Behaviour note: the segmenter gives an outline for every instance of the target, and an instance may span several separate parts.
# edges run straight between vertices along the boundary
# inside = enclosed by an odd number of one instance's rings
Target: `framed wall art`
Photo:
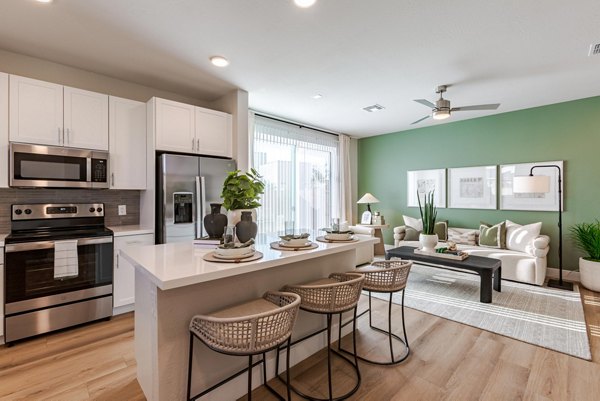
[[[545,193],[513,193],[513,177],[518,176],[525,176],[529,175],[531,168],[535,166],[544,165],[556,165],[560,167],[562,175],[562,185],[564,189],[564,180],[565,174],[563,166],[563,161],[550,161],[546,162],[524,163],[519,164],[503,165],[500,166],[500,209],[505,210],[553,211],[558,211],[558,169],[554,167],[546,167],[536,168],[533,173],[535,175],[545,175],[550,177],[549,183],[550,187],[549,192]],[[562,202],[563,208],[564,211],[564,202]]]
[[[434,169],[430,170],[407,171],[407,207],[418,207],[417,193],[418,193],[422,203],[423,201],[423,196],[429,192],[434,191],[434,198],[435,206],[439,208],[446,208],[446,169]]]
[[[497,166],[493,166],[465,167],[448,169],[448,208],[454,208],[483,209],[497,209]]]

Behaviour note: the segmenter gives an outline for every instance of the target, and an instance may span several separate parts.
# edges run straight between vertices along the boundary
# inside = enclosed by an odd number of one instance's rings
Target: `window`
[[[262,233],[283,231],[285,221],[294,221],[296,230],[314,230],[329,226],[332,217],[340,217],[339,172],[339,144],[337,136],[262,117],[256,115],[254,126],[253,151],[253,165],[265,179],[266,186],[264,194],[261,199],[262,206],[257,210],[257,222]]]

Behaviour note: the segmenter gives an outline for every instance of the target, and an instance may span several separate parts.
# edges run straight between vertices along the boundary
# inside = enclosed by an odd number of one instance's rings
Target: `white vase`
[[[420,233],[419,237],[419,241],[421,245],[421,250],[428,252],[435,252],[435,248],[438,242],[438,236],[437,234],[429,235]]]
[[[241,221],[241,213],[245,211],[251,211],[252,213],[252,219],[255,223],[256,221],[256,209],[233,209],[235,210],[231,210],[227,211],[228,225],[234,225],[234,226],[239,222]]]
[[[579,260],[580,278],[581,284],[586,288],[593,291],[600,292],[600,262],[597,262],[580,258]]]

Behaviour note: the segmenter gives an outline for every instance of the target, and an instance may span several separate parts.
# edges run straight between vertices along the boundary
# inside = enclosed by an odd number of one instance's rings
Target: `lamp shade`
[[[357,204],[366,204],[379,203],[380,201],[370,193],[365,193],[357,202]]]
[[[537,176],[530,175],[528,176],[517,176],[513,177],[513,193],[546,193],[550,192],[550,177],[541,175]]]

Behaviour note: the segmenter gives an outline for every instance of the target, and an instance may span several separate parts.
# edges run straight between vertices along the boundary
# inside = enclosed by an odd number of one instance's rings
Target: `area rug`
[[[411,269],[405,295],[405,305],[411,308],[553,350],[591,361],[591,354],[580,295],[577,290],[572,292],[511,282],[502,279],[501,293],[493,291],[493,302],[489,304],[479,303],[479,276],[472,274],[414,264]],[[394,303],[401,303],[401,293],[395,293],[393,299]],[[387,299],[388,294],[380,294],[382,299]]]

